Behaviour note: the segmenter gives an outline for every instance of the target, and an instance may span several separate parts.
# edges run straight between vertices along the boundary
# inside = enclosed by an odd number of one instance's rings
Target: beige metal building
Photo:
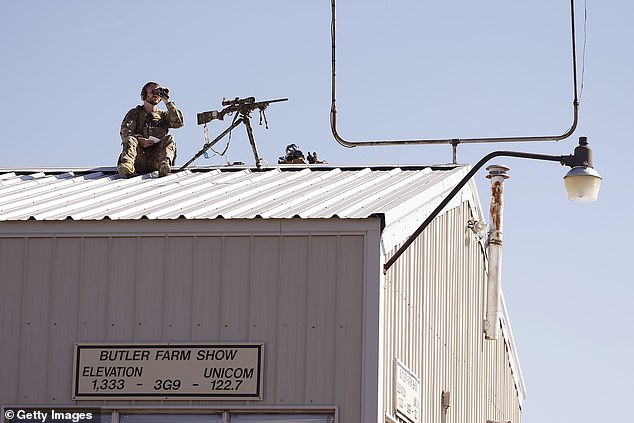
[[[106,422],[395,422],[520,422],[524,385],[506,313],[500,318],[502,337],[486,341],[483,334],[487,272],[486,237],[468,228],[470,221],[485,221],[474,184],[468,184],[385,275],[383,264],[469,169],[463,166],[355,166],[273,166],[261,171],[244,167],[191,169],[160,178],[153,174],[122,180],[112,168],[57,171],[0,170],[0,402],[4,410],[34,407],[72,412],[90,409]],[[35,421],[8,417],[3,411],[2,421]]]

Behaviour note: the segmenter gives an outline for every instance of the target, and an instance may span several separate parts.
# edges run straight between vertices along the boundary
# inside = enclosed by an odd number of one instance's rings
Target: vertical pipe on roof
[[[489,340],[494,340],[498,339],[500,325],[501,307],[501,279],[502,255],[503,211],[503,196],[504,180],[509,178],[506,172],[511,168],[500,165],[492,165],[486,168],[490,172],[487,176],[491,181],[490,226],[488,247],[489,265],[487,280],[487,298],[486,319],[484,323],[485,338]]]

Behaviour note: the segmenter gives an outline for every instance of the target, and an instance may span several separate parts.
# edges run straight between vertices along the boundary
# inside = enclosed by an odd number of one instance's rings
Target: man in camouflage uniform
[[[126,177],[158,170],[159,177],[169,175],[176,154],[176,145],[174,139],[168,132],[169,128],[179,128],[183,126],[184,122],[182,113],[169,98],[169,89],[160,87],[157,82],[147,82],[141,90],[141,98],[144,103],[128,111],[122,122],[120,132],[123,150],[118,163],[118,173]],[[161,100],[166,104],[167,111],[156,109]]]

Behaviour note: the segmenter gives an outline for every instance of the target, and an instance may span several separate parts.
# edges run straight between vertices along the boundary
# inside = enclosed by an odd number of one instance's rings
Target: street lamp
[[[484,164],[496,157],[511,157],[558,162],[572,169],[564,176],[564,180],[569,200],[579,202],[587,202],[596,201],[602,178],[593,167],[592,152],[588,144],[587,137],[579,137],[579,144],[572,155],[559,156],[511,151],[495,151],[486,155],[479,161],[472,168],[442,201],[384,265],[384,274],[452,199],[459,193],[462,188]]]

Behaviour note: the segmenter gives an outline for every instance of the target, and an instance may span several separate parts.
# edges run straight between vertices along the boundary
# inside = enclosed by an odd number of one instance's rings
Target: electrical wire
[[[588,9],[587,0],[584,0],[584,14],[583,37],[583,43],[581,65],[581,77],[579,99],[580,100],[582,96],[583,92],[584,85],[585,67],[585,59],[587,43],[587,31]]]

